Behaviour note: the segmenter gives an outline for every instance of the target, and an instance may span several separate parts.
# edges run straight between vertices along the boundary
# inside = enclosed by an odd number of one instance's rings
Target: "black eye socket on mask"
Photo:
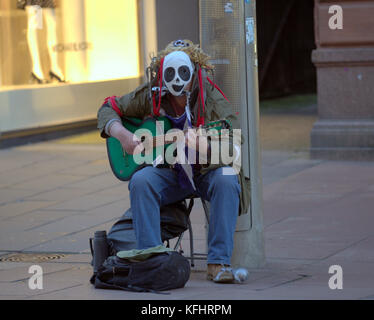
[[[167,82],[169,82],[173,80],[175,76],[175,72],[174,68],[170,67],[169,67],[165,70],[164,75],[166,83]]]
[[[190,78],[191,74],[189,69],[188,66],[182,66],[178,68],[178,73],[180,77],[183,81],[188,81]]]

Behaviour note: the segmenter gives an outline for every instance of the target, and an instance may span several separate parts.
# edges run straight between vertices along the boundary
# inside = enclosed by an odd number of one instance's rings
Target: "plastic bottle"
[[[239,283],[243,283],[244,282],[248,279],[249,273],[247,269],[243,268],[236,268],[238,269],[233,269],[232,273],[233,273],[235,281]]]

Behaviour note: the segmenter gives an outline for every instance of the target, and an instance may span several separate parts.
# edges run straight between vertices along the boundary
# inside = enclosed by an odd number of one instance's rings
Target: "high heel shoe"
[[[57,75],[53,72],[51,71],[50,70],[49,74],[52,81],[53,81],[54,77],[58,82],[65,83],[66,83],[66,80],[62,79]]]
[[[41,79],[38,77],[32,72],[31,73],[31,79],[34,83],[35,81],[39,84],[45,84],[49,83],[49,81],[45,79]]]

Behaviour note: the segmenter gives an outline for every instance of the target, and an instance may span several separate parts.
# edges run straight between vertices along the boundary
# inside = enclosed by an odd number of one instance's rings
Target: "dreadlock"
[[[160,115],[163,74],[163,63],[166,56],[175,51],[182,51],[188,55],[195,67],[195,74],[193,82],[193,89],[198,86],[197,113],[197,126],[204,125],[205,102],[204,91],[205,79],[214,87],[220,90],[208,76],[207,78],[207,73],[213,74],[214,68],[212,64],[210,64],[211,57],[205,53],[203,51],[199,46],[191,41],[186,39],[187,40],[177,40],[168,44],[165,49],[159,52],[157,56],[151,57],[151,64],[147,71],[150,89],[153,87],[157,87],[158,95],[158,99],[156,99],[156,91],[150,90],[150,93],[153,105],[153,113],[156,117]]]

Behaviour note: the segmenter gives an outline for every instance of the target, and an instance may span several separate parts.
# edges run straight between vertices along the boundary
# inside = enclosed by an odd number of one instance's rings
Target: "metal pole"
[[[239,216],[234,241],[234,250],[231,263],[235,267],[258,267],[264,264],[264,251],[262,209],[262,185],[259,137],[259,111],[256,32],[256,2],[252,0],[232,0],[228,2],[224,0],[200,0],[200,40],[202,49],[212,56],[217,83],[229,98],[234,112],[239,112],[242,132],[245,142],[242,147],[242,167],[245,176],[251,179],[251,205],[248,213]]]
[[[237,229],[235,235],[235,243],[232,261],[233,266],[238,266],[250,268],[262,266],[265,262],[263,231],[263,206],[262,185],[261,162],[261,154],[259,128],[259,100],[258,77],[257,39],[256,20],[256,0],[246,0],[240,2],[244,5],[243,12],[243,21],[245,33],[245,49],[247,108],[247,117],[249,149],[249,156],[251,187],[251,210],[250,214],[240,216],[238,220]]]

